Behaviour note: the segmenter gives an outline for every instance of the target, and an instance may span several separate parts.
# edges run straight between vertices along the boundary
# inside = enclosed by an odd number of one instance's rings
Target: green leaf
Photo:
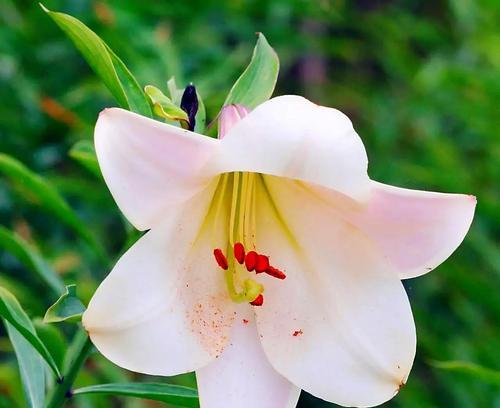
[[[77,296],[76,293],[76,284],[66,286],[66,292],[52,305],[48,309],[43,320],[46,323],[69,322],[79,322],[84,311],[85,311],[85,307]]]
[[[79,219],[71,208],[54,187],[47,181],[30,170],[20,162],[10,156],[0,153],[0,173],[4,174],[14,183],[20,187],[24,193],[25,198],[31,201],[35,201],[42,209],[49,212],[58,218],[62,222],[78,233],[93,249],[100,257],[103,260],[107,262],[107,258],[102,246],[98,242],[83,222]]]
[[[5,321],[5,326],[15,352],[19,368],[21,379],[28,408],[41,408],[44,406],[45,394],[46,370],[45,363],[39,354],[23,336],[9,323]]]
[[[198,91],[197,90],[198,105],[198,109],[197,113],[195,117],[196,120],[195,127],[194,131],[202,135],[205,131],[206,125],[206,109],[202,99]]]
[[[89,140],[80,140],[73,145],[69,152],[69,156],[74,159],[97,177],[100,178],[102,177],[96,155],[94,144]]]
[[[161,117],[169,120],[178,121],[183,121],[187,123],[189,119],[187,113],[178,106],[170,99],[163,94],[159,89],[153,86],[149,85],[145,87],[145,92],[150,99],[153,106],[153,112],[157,115]]]
[[[65,287],[62,280],[57,274],[39,254],[35,249],[31,247],[29,243],[24,240],[17,234],[0,225],[0,247],[14,255],[23,265],[38,274],[48,285],[57,296],[64,291]]]
[[[53,358],[42,341],[38,336],[31,321],[15,297],[4,288],[0,287],[0,316],[9,323],[24,337],[46,362],[57,377],[60,378],[60,372]]]
[[[268,43],[265,37],[262,33],[258,33],[258,39],[250,63],[231,89],[225,101],[224,106],[231,104],[240,104],[250,109],[252,109],[270,98],[274,90],[276,84],[279,71],[279,60],[277,55],[273,49]]]
[[[74,390],[74,395],[91,394],[100,394],[128,396],[153,400],[160,401],[185,407],[199,407],[197,391],[191,388],[180,386],[157,383],[115,383],[113,384],[101,384],[82,388]]]
[[[148,117],[152,116],[151,110],[143,91],[134,77],[122,61],[100,37],[79,20],[67,14],[50,11],[42,5],[40,6],[67,35],[94,71],[101,79],[123,109],[127,109]]]
[[[51,324],[47,324],[43,322],[41,318],[33,318],[33,324],[37,333],[39,337],[45,345],[53,357],[58,367],[62,367],[63,365],[66,350],[68,349],[68,345],[66,340],[64,336],[58,326]]]
[[[429,363],[433,366],[438,368],[457,372],[474,376],[476,378],[493,385],[500,386],[500,371],[488,368],[472,363],[464,361],[430,361]]]

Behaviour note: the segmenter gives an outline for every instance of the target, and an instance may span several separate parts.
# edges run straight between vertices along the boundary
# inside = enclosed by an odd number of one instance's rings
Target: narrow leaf
[[[9,323],[5,322],[6,329],[16,355],[27,406],[31,408],[41,408],[44,406],[45,394],[46,368],[44,361],[39,354],[23,336]]]
[[[62,13],[50,11],[42,5],[42,8],[65,33],[70,39],[94,71],[101,79],[122,108],[134,111],[145,116],[152,117],[151,110],[144,94],[137,81],[122,61],[96,33],[91,30],[79,20],[69,15]]]
[[[62,333],[58,326],[51,324],[45,324],[40,317],[33,319],[33,324],[38,335],[49,351],[54,359],[58,367],[62,367],[65,355],[66,350],[68,349],[68,345],[66,339]]]
[[[15,233],[0,225],[0,247],[14,255],[24,266],[38,274],[52,290],[56,294],[58,295],[64,291],[65,287],[61,279],[57,274],[31,245]]]
[[[76,285],[72,284],[67,286],[65,291],[57,301],[51,306],[50,306],[45,315],[43,321],[46,323],[54,323],[66,321],[67,322],[79,322],[83,313],[86,309],[76,294]]]
[[[58,218],[62,222],[71,228],[81,236],[94,250],[103,260],[106,260],[106,256],[101,245],[97,241],[85,224],[79,219],[71,208],[54,187],[47,181],[30,170],[20,162],[10,156],[0,153],[0,172],[7,176],[12,182],[20,187],[25,194],[23,195],[30,201],[34,201],[44,210],[49,212]]]
[[[95,151],[95,148],[93,144],[90,140],[80,140],[73,145],[69,152],[69,156],[78,162],[97,177],[102,178]]]
[[[262,33],[258,33],[258,39],[250,63],[242,74],[233,86],[229,93],[224,105],[235,104],[240,104],[250,109],[252,109],[270,98],[274,90],[276,84],[279,71],[279,58]]]
[[[167,86],[170,94],[170,98],[173,102],[175,104],[179,106],[180,106],[181,101],[183,93],[183,89],[178,88],[177,84],[176,83],[175,77],[171,77],[167,82]]]
[[[0,287],[0,316],[14,327],[18,331],[20,335],[24,337],[46,362],[57,377],[60,378],[60,372],[53,358],[37,334],[31,321],[15,297],[4,288]]]
[[[74,395],[83,394],[100,394],[128,396],[159,401],[186,407],[199,407],[197,391],[191,388],[180,386],[157,383],[124,383],[122,384],[116,383],[114,384],[101,384],[82,388],[74,390]]]
[[[145,91],[151,102],[153,106],[153,110],[155,114],[163,118],[170,120],[177,121],[181,121],[188,122],[188,116],[185,111],[175,104],[171,99],[166,96],[157,88],[153,86],[149,85],[145,87]]]
[[[196,118],[196,122],[194,131],[198,133],[202,134],[205,132],[206,126],[206,109],[202,99],[198,91],[197,90],[198,106],[198,111],[195,117]]]
[[[453,371],[474,376],[476,378],[493,385],[500,386],[500,371],[488,368],[472,363],[464,361],[431,361],[430,364],[435,367],[442,369]]]

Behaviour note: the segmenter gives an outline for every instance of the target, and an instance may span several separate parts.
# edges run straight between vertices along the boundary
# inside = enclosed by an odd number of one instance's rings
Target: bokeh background
[[[275,94],[301,94],[320,104],[336,107],[348,114],[368,148],[371,178],[404,187],[475,194],[478,198],[477,216],[464,243],[445,264],[426,276],[404,282],[413,305],[418,335],[418,356],[407,386],[386,407],[500,407],[499,379],[473,371],[449,370],[437,367],[436,361],[466,361],[500,371],[500,252],[498,244],[500,220],[499,196],[500,156],[500,2],[496,0],[454,0],[422,1],[358,0],[354,1],[302,0],[261,1],[239,0],[215,1],[90,0],[46,1],[46,7],[74,15],[95,30],[121,57],[142,85],[151,84],[166,90],[166,81],[174,75],[179,85],[194,82],[207,104],[209,118],[214,118],[232,84],[248,63],[258,30],[264,33],[280,57],[281,72]],[[51,183],[68,202],[112,263],[137,236],[125,223],[102,181],[68,154],[75,142],[92,138],[93,125],[101,108],[115,105],[109,93],[58,27],[42,12],[36,1],[0,0],[0,151],[17,159]],[[20,180],[13,180],[0,173],[0,224],[29,242],[68,283],[77,283],[80,296],[86,300],[110,268],[85,240],[43,207]],[[55,297],[45,284],[0,244],[0,284],[13,292],[32,317],[42,316]],[[14,354],[2,327],[0,342],[0,407],[25,407]],[[88,362],[77,384],[146,379],[117,368],[96,354]],[[70,403],[77,407],[149,407],[158,405],[136,400],[77,397]],[[55,352],[62,350],[73,329],[63,324],[52,331]],[[299,407],[334,407],[303,393]],[[192,375],[171,380],[180,384],[193,385]]]

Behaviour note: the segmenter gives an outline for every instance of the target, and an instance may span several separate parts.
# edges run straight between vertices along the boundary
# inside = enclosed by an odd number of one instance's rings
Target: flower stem
[[[84,330],[79,330],[75,335],[71,345],[66,356],[63,369],[63,377],[57,381],[48,398],[48,402],[46,404],[46,408],[58,408],[63,407],[67,399],[71,397],[71,388],[78,374],[90,352],[92,349],[92,344],[87,334]]]

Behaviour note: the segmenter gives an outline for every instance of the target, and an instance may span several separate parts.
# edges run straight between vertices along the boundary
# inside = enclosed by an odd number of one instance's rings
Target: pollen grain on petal
[[[217,263],[222,269],[227,270],[228,268],[228,262],[226,257],[223,253],[221,249],[217,248],[218,249],[214,249],[213,253],[216,261]]]

